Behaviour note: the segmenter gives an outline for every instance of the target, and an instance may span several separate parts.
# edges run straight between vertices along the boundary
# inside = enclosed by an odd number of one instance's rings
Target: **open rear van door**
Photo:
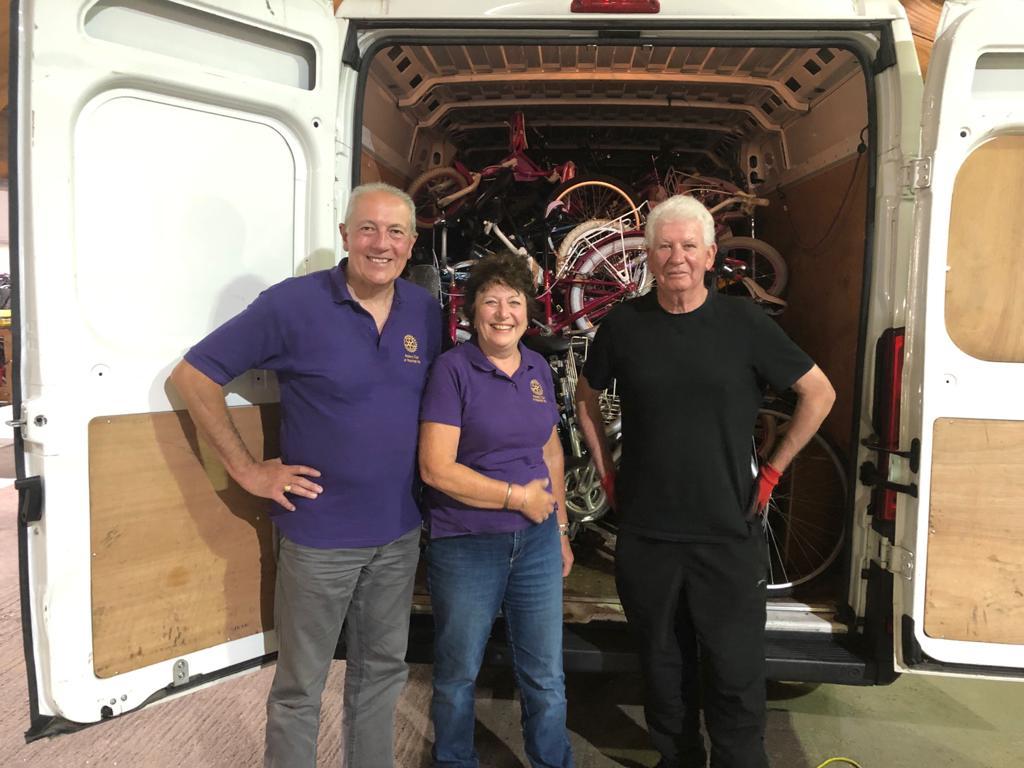
[[[904,464],[905,477],[892,480],[916,484],[917,498],[902,494],[890,569],[894,571],[896,663],[904,671],[1018,677],[1024,668],[1024,279],[1021,260],[1024,225],[1024,2],[990,0],[947,4],[931,57],[923,104],[921,158],[909,159],[908,187],[916,193],[915,247],[907,312],[906,365],[901,407],[904,418],[900,448],[908,449],[920,439],[919,471]]]
[[[333,263],[336,237],[333,191],[341,26],[326,0],[36,0],[16,3],[16,155],[12,252],[18,296],[14,328],[22,597],[33,736],[57,730],[62,721],[90,723],[259,663],[275,650],[272,621],[274,563],[269,522],[263,506],[232,482],[196,432],[166,377],[189,345],[246,306],[262,289],[282,279]],[[274,455],[276,385],[256,370],[228,386],[239,429],[256,455]]]

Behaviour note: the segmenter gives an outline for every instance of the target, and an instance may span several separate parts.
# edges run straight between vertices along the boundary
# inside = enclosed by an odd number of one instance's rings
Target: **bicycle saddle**
[[[522,339],[524,346],[545,356],[557,355],[564,354],[570,347],[570,339],[561,335],[526,334]]]

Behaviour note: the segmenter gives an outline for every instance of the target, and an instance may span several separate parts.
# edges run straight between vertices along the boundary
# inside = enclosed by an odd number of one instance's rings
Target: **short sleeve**
[[[593,343],[589,347],[582,373],[591,387],[596,390],[602,390],[607,388],[616,376],[613,363],[616,331],[616,314],[613,310],[603,321],[596,332]]]
[[[185,355],[185,360],[218,384],[223,385],[250,369],[257,368],[276,370],[283,359],[285,346],[279,319],[276,314],[273,288],[262,292],[246,309],[220,326],[191,348]]]
[[[815,365],[810,357],[790,339],[779,325],[750,302],[748,313],[754,328],[751,335],[753,362],[756,373],[778,392],[786,391]]]
[[[437,358],[430,372],[421,402],[420,415],[420,422],[433,422],[462,428],[463,389],[458,370],[454,363],[453,350]]]

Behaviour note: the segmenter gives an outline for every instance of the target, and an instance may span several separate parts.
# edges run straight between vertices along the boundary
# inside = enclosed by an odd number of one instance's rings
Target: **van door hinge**
[[[900,546],[892,544],[887,538],[881,538],[879,555],[880,567],[884,570],[900,576],[909,581],[913,578],[914,564],[914,553]]]
[[[932,161],[931,157],[914,157],[909,159],[908,164],[902,167],[902,186],[911,190],[916,190],[930,187],[932,175]]]

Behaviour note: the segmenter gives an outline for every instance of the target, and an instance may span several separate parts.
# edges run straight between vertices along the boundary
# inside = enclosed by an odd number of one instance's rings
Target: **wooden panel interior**
[[[198,436],[186,411],[95,418],[89,424],[93,637],[94,670],[98,677],[108,677],[272,628],[274,568],[271,526],[264,501],[251,496],[231,480],[210,447]],[[278,455],[278,406],[232,408],[232,417],[254,457]]]
[[[940,419],[934,424],[928,555],[926,579],[924,629],[929,637],[1013,644],[1024,643],[1024,421]]]
[[[976,149],[960,168],[954,187],[950,219],[945,316],[947,331],[955,344],[967,354],[986,361],[1024,362],[1024,282],[1020,262],[1020,245],[1024,240],[1024,144],[1024,136],[1000,136]]]
[[[757,236],[775,246],[786,260],[789,268],[789,282],[784,296],[790,305],[778,318],[783,328],[812,358],[828,376],[836,390],[836,402],[824,426],[825,432],[840,449],[849,453],[856,378],[858,329],[865,253],[867,155],[859,155],[810,178],[785,187],[769,196],[773,203],[759,213]]]
[[[407,188],[411,180],[373,157],[364,149],[360,158],[360,183],[384,182],[403,190]]]
[[[922,74],[926,73],[930,59],[930,55],[944,0],[900,0],[906,11],[911,28]]]

